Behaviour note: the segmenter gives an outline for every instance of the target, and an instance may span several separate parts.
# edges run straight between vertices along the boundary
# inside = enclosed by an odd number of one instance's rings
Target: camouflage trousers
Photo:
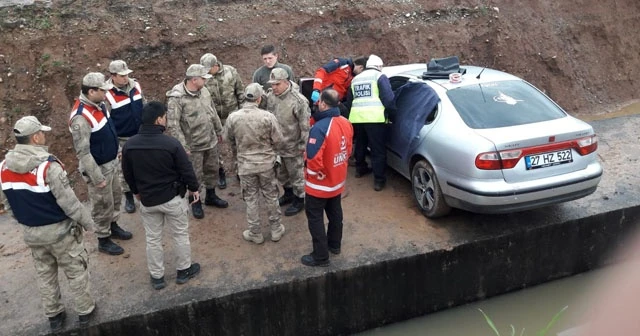
[[[88,191],[92,206],[92,216],[96,226],[95,234],[99,238],[105,238],[111,236],[110,223],[119,220],[120,208],[122,201],[122,193],[120,184],[116,177],[117,169],[113,169],[109,172],[104,174],[106,186],[102,188],[98,188],[87,176],[83,176],[88,185]],[[115,164],[120,163],[115,159],[115,163],[111,162],[106,164]]]
[[[123,173],[122,175],[121,158],[118,163],[118,172],[119,184],[120,182],[122,192],[125,193],[130,191],[130,189],[127,183],[124,178]],[[122,149],[124,145],[129,138],[120,138],[119,136],[119,143],[120,149]]]
[[[219,165],[218,161],[219,159],[218,146],[214,147],[214,148],[202,151],[191,151],[190,158],[192,164],[197,178],[201,186],[199,191],[202,193],[202,185],[203,183],[206,189],[211,189],[217,186],[219,171]]]
[[[294,157],[281,157],[282,163],[279,169],[278,175],[278,179],[281,185],[286,188],[292,188],[293,192],[296,197],[303,198],[305,195],[304,186],[305,188],[304,173],[304,160],[302,154]]]
[[[162,242],[162,234],[164,225],[168,228],[174,241],[174,249],[176,253],[176,264],[177,270],[183,270],[191,267],[191,252],[189,236],[188,207],[187,202],[178,195],[168,202],[156,206],[146,207],[141,204],[140,209],[142,223],[145,229],[146,239],[146,245],[147,263],[149,271],[152,277],[158,279],[164,276],[164,258]]]
[[[51,318],[65,310],[61,297],[61,293],[58,278],[58,269],[62,270],[69,282],[69,289],[74,297],[75,309],[79,315],[84,315],[93,311],[95,303],[90,294],[90,287],[88,267],[88,254],[82,242],[82,234],[79,229],[76,235],[69,233],[60,241],[53,244],[41,246],[30,246],[38,279],[39,289],[46,316]]]
[[[260,224],[260,193],[264,198],[264,202],[268,212],[270,227],[272,231],[279,229],[281,222],[281,210],[278,201],[279,191],[275,172],[272,168],[266,171],[256,174],[244,175],[240,175],[240,182],[242,195],[247,207],[246,214],[248,225],[252,233],[261,233]]]

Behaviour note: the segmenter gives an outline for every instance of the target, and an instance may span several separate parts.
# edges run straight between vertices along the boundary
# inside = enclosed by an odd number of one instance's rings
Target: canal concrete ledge
[[[541,209],[506,215],[478,215],[456,210],[449,217],[436,221],[426,220],[415,211],[411,202],[409,184],[397,175],[390,177],[390,189],[382,207],[374,192],[358,199],[358,192],[367,193],[371,186],[354,184],[345,200],[345,213],[352,202],[372,202],[367,210],[347,217],[343,253],[333,258],[329,268],[309,268],[298,264],[299,257],[311,247],[303,216],[288,224],[291,230],[281,243],[256,246],[239,243],[239,251],[250,250],[245,256],[225,263],[218,260],[210,262],[218,269],[179,288],[170,282],[166,290],[152,291],[144,267],[144,247],[129,246],[132,255],[140,253],[136,261],[124,259],[116,270],[109,258],[97,254],[92,272],[98,305],[97,317],[87,329],[80,329],[71,321],[61,335],[345,335],[399,321],[586,271],[610,262],[611,255],[637,227],[640,219],[639,165],[635,153],[640,153],[637,131],[640,127],[640,117],[630,116],[592,122],[600,138],[599,153],[605,170],[600,187],[594,194],[582,199]],[[0,334],[47,334],[48,328],[32,289],[25,294],[17,288],[2,287],[2,292],[8,296],[3,306],[11,308],[1,314],[5,326],[0,328]],[[250,257],[265,260],[247,269],[244,265]],[[135,279],[116,286],[114,278],[125,276]],[[0,281],[10,281],[11,272],[0,275]],[[237,207],[238,217],[242,218],[242,207]],[[0,222],[0,230],[8,227]]]

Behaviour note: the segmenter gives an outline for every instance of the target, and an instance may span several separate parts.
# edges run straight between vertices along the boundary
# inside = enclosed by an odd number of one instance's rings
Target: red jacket
[[[305,153],[305,193],[318,198],[330,198],[340,195],[343,191],[347,176],[348,160],[352,147],[353,129],[351,123],[345,118],[341,116],[338,108],[333,108],[328,110],[316,113],[311,117],[316,120],[311,129]]]
[[[336,58],[316,70],[313,88],[315,90],[321,91],[326,88],[331,86],[338,92],[340,101],[342,101],[350,88],[350,85],[353,78],[353,64],[350,58]]]

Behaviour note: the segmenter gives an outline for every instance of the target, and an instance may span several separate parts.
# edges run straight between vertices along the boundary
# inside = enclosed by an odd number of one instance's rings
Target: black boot
[[[49,317],[50,327],[52,332],[57,332],[61,330],[62,330],[66,318],[66,314],[64,310],[62,312],[52,317]]]
[[[219,208],[227,208],[228,206],[228,202],[223,200],[216,195],[214,187],[210,189],[206,189],[205,205],[212,205]]]
[[[124,252],[123,248],[113,242],[110,238],[106,237],[107,238],[98,238],[99,242],[98,246],[100,252],[106,253],[110,255],[119,255],[123,253],[125,253]]]
[[[132,238],[132,233],[125,230],[118,226],[117,222],[111,222],[111,238],[123,240],[128,240]]]
[[[225,189],[227,186],[226,177],[226,173],[223,167],[221,167],[219,168],[219,172],[218,187],[221,189]]]
[[[191,204],[193,202],[193,197],[191,196],[189,196],[189,202],[191,205],[192,211],[194,218],[199,219],[200,219],[204,218],[204,214],[201,201],[199,200],[198,202]]]
[[[137,210],[136,209],[134,198],[132,192],[125,192],[125,211],[128,213],[133,213]]]
[[[295,196],[293,192],[293,188],[289,188],[285,187],[284,190],[284,195],[282,196],[278,199],[279,203],[280,206],[285,205],[290,203],[294,200]]]
[[[291,216],[295,215],[303,210],[304,210],[304,197],[295,197],[295,195],[292,204],[285,211],[285,216]]]

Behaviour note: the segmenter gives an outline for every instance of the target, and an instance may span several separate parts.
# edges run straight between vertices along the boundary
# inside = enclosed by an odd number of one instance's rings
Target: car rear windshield
[[[562,118],[566,115],[557,105],[543,94],[526,82],[518,80],[485,83],[453,89],[446,92],[449,98],[466,124],[471,128],[475,129],[498,128],[545,121]]]

